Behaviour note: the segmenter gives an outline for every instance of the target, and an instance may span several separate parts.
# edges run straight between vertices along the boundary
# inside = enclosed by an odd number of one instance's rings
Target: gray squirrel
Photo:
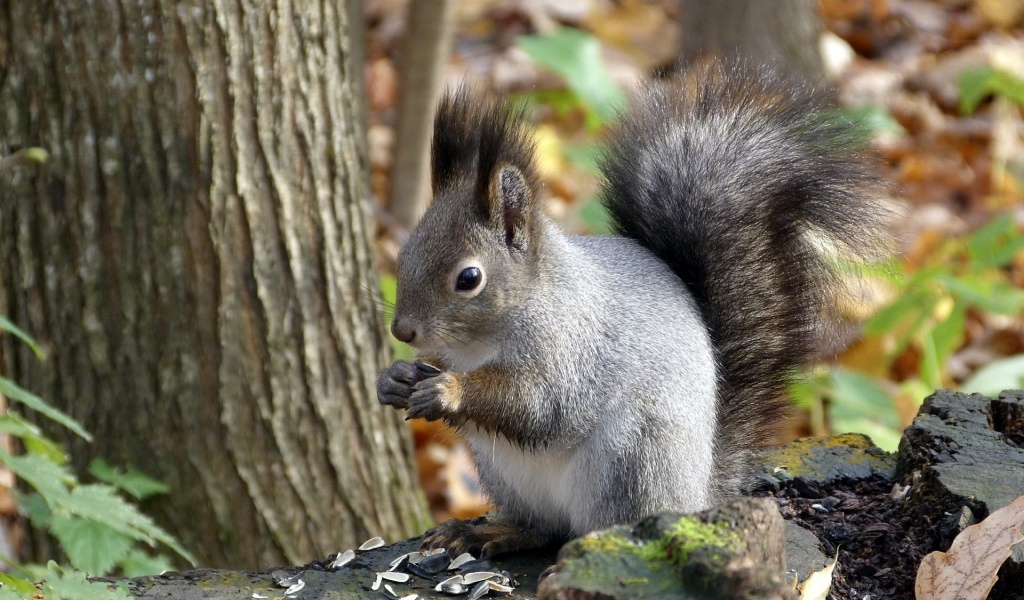
[[[813,85],[787,81],[768,70],[709,62],[670,82],[641,91],[609,135],[601,169],[605,181],[602,194],[617,236],[567,236],[542,211],[542,188],[534,163],[534,145],[521,113],[504,102],[477,99],[463,87],[442,99],[435,118],[431,166],[433,202],[399,254],[397,295],[391,331],[418,350],[417,362],[394,362],[378,379],[379,402],[407,411],[407,418],[443,419],[465,437],[497,514],[483,523],[449,520],[427,533],[424,545],[492,555],[540,546],[663,511],[699,511],[742,492],[751,462],[785,412],[784,390],[796,370],[817,359],[844,287],[837,263],[873,260],[884,246],[884,214],[871,176],[854,150],[863,140],[860,129],[829,108]]]

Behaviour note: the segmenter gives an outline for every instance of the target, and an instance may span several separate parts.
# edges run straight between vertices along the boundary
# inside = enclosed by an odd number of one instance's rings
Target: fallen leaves
[[[837,549],[836,557],[830,564],[821,570],[813,573],[805,580],[800,588],[800,600],[826,600],[830,591],[833,577],[833,572],[838,562],[838,551]]]
[[[1024,540],[1021,528],[1024,523],[1024,495],[1009,505],[993,513],[982,522],[966,528],[954,540],[948,552],[933,552],[925,556],[918,571],[915,588],[917,600],[984,600],[996,581],[999,568],[1010,555],[1012,546]]]

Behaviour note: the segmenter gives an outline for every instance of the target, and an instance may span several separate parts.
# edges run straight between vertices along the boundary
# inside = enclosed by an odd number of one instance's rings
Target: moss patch
[[[678,520],[669,531],[662,542],[670,560],[679,568],[683,567],[689,560],[694,551],[701,550],[720,558],[736,552],[741,542],[740,536],[726,522],[706,523],[694,517],[683,517]]]
[[[707,595],[687,585],[680,575],[691,556],[696,552],[704,553],[716,560],[724,560],[731,555],[742,541],[739,535],[726,523],[706,523],[694,517],[683,516],[659,529],[660,534],[648,539],[637,539],[629,527],[620,526],[593,533],[569,543],[561,552],[558,571],[552,576],[558,586],[602,594],[615,598],[699,598]]]
[[[842,479],[859,480],[874,477],[891,478],[895,467],[895,455],[889,454],[874,446],[868,437],[858,434],[842,434],[820,438],[805,438],[766,452],[763,457],[761,470],[783,481],[797,477],[816,483],[826,483]]]

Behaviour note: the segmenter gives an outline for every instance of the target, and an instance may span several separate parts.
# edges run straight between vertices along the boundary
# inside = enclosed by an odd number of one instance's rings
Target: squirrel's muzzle
[[[391,326],[391,331],[395,338],[402,342],[409,344],[413,344],[416,338],[416,330],[414,326],[407,321],[397,318],[393,319]]]

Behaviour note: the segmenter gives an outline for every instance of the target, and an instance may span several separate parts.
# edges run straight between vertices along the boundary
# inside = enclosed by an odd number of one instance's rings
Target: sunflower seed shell
[[[410,577],[409,573],[390,571],[379,572],[375,575],[385,580],[393,582],[404,583],[409,581]]]
[[[451,561],[446,570],[454,570],[466,563],[476,560],[471,553],[463,553]]]
[[[348,549],[343,552],[338,554],[330,566],[330,569],[335,570],[339,569],[354,559],[355,553],[353,549]]]
[[[468,585],[492,579],[501,578],[501,574],[496,572],[482,571],[480,572],[476,572],[463,574],[463,583]]]

